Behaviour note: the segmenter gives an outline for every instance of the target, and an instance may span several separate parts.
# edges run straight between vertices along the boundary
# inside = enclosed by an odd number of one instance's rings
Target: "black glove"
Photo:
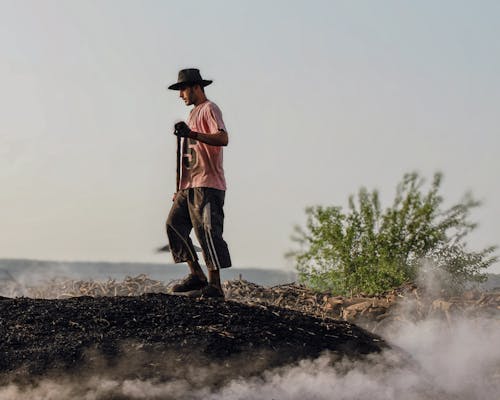
[[[175,129],[174,132],[175,135],[181,137],[190,137],[191,133],[191,131],[187,124],[184,122],[183,121],[176,123],[174,126]]]

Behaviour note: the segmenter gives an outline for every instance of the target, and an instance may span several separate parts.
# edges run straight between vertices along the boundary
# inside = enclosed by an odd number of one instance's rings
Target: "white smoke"
[[[17,272],[15,268],[0,269],[0,296],[12,298],[15,297],[38,297],[33,296],[34,292],[44,292],[50,289],[54,279],[65,279],[71,275],[73,271],[65,262],[52,262],[49,267],[38,268],[34,267],[25,269],[21,269],[21,272]]]

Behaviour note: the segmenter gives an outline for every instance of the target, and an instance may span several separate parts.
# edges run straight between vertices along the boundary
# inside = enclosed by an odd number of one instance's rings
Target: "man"
[[[178,82],[168,87],[172,90],[177,90],[187,106],[193,105],[187,123],[181,122],[175,124],[174,134],[181,138],[181,161],[179,186],[174,198],[166,225],[171,253],[176,263],[186,262],[191,272],[183,281],[172,288],[173,293],[201,293],[201,297],[224,298],[220,277],[220,269],[231,267],[231,260],[227,245],[222,237],[224,216],[223,209],[226,187],[223,166],[223,147],[228,145],[228,134],[223,121],[220,109],[206,97],[204,90],[212,81],[203,79],[198,69],[184,69],[178,73]],[[189,235],[193,228],[200,244],[208,271],[208,281],[200,265],[192,242]]]

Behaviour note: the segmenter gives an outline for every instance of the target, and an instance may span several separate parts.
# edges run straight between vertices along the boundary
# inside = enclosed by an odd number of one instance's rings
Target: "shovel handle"
[[[175,192],[177,193],[179,189],[180,185],[180,171],[181,165],[180,167],[181,157],[181,137],[178,136],[176,137],[177,141],[177,146],[176,165],[176,187]]]

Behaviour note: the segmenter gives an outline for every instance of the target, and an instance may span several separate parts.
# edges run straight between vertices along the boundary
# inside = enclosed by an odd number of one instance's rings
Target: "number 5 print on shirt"
[[[196,140],[189,138],[184,138],[183,143],[183,165],[186,169],[190,169],[196,164],[197,160],[197,154],[195,149],[197,142]]]

